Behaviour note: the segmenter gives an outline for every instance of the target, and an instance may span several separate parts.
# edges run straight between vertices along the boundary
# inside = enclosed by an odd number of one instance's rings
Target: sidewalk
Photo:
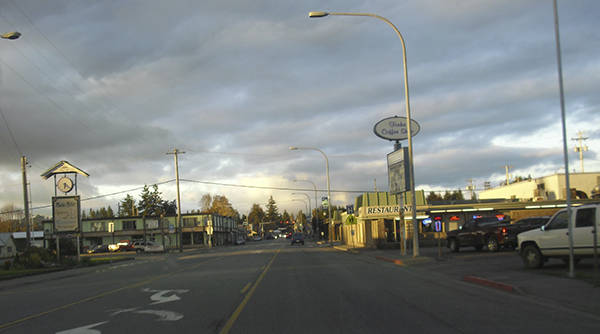
[[[537,299],[541,302],[552,301],[566,307],[600,315],[600,286],[595,286],[590,279],[593,274],[593,261],[584,259],[579,265],[575,267],[576,279],[567,278],[568,267],[559,260],[551,260],[541,269],[533,270],[525,269],[519,256],[510,250],[496,253],[466,251],[459,253],[451,253],[446,247],[442,248],[442,256],[438,258],[438,247],[420,247],[420,257],[411,257],[412,249],[409,249],[409,255],[401,255],[400,249],[350,249],[342,245],[334,245],[335,249],[359,256],[363,256],[425,272],[434,272],[442,275],[451,280],[457,280],[488,287],[509,293],[513,293]]]

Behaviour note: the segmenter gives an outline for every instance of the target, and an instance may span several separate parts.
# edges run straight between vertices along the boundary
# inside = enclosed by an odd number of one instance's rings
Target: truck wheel
[[[491,237],[489,239],[488,237],[487,243],[486,243],[488,251],[492,252],[496,252],[499,250],[499,246],[497,238]]]
[[[457,240],[454,238],[453,238],[449,240],[449,247],[452,252],[459,252],[459,246]]]
[[[539,250],[536,246],[532,245],[527,245],[522,252],[522,259],[525,266],[527,268],[533,269],[542,267],[544,262],[541,254]]]

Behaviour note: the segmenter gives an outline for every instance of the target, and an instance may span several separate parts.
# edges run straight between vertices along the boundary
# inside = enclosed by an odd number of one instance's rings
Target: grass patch
[[[18,269],[0,270],[0,280],[4,280],[28,276],[41,274],[59,271],[66,269],[65,267],[55,267],[51,268],[47,268],[27,269]]]

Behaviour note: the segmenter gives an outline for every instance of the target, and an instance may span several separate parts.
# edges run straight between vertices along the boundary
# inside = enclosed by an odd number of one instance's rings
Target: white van
[[[567,209],[562,209],[554,214],[547,224],[538,229],[525,232],[518,234],[518,246],[517,250],[521,256],[526,267],[531,268],[539,268],[550,258],[561,258],[568,262],[569,254],[568,217]],[[600,204],[590,204],[571,208],[572,213],[571,218],[573,222],[573,247],[575,260],[576,264],[581,258],[594,256],[594,248],[600,244],[597,231],[598,226],[600,223]]]

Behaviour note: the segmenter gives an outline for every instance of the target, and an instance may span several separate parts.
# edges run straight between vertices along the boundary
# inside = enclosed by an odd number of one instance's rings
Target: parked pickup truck
[[[566,209],[562,209],[554,214],[548,223],[539,229],[525,232],[518,234],[518,251],[521,256],[526,268],[540,268],[550,258],[561,258],[567,263],[570,257],[569,234],[569,221],[568,214]],[[577,263],[581,258],[597,256],[598,251],[597,249],[600,242],[597,231],[600,224],[600,204],[590,204],[571,208],[573,250],[574,262]]]
[[[456,230],[447,232],[447,246],[454,252],[458,252],[461,247],[475,247],[476,250],[480,250],[485,246],[490,251],[498,251],[500,247],[508,245],[508,238],[511,227],[508,221],[504,220],[500,221],[496,216],[476,218],[466,222]]]

